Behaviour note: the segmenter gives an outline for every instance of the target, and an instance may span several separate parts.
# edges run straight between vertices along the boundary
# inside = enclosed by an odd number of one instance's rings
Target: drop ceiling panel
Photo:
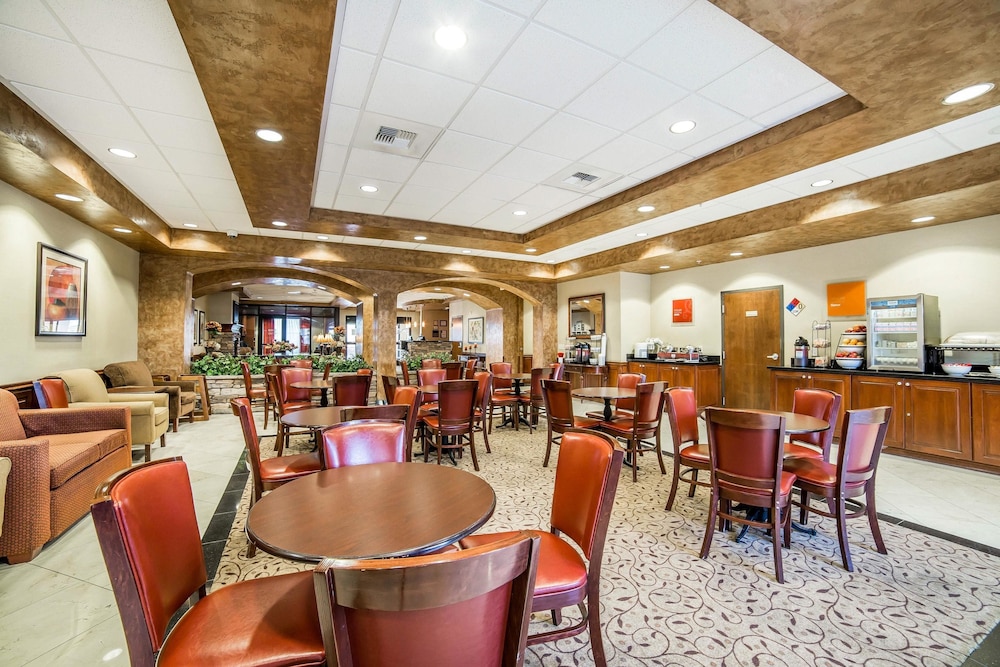
[[[392,155],[377,151],[352,148],[350,152],[345,171],[350,174],[377,179],[383,179],[394,182],[405,182],[420,163],[417,159],[408,157]]]
[[[410,178],[408,183],[412,185],[437,187],[454,192],[458,192],[464,190],[479,176],[479,172],[430,162],[425,162],[418,167]]]
[[[947,124],[935,130],[950,143],[965,151],[1000,142],[1000,105],[968,117]]]
[[[529,150],[524,148],[516,148],[507,155],[490,169],[490,173],[511,178],[536,182],[542,182],[563,168],[571,164],[570,160]]]
[[[317,192],[324,191],[335,192],[339,186],[342,174],[334,172],[320,171],[317,177],[315,185]]]
[[[646,167],[633,172],[631,176],[641,181],[645,181],[665,173],[682,165],[694,159],[685,153],[677,152],[668,155],[664,158]]]
[[[568,105],[567,109],[570,113],[606,126],[625,131],[665,109],[687,95],[687,91],[667,81],[628,63],[620,63]]]
[[[204,210],[207,216],[218,229],[236,229],[243,233],[252,234],[256,235],[256,229],[252,227],[252,223],[248,214],[245,210],[239,212],[219,211],[208,209]]]
[[[344,194],[360,198],[365,198],[384,201],[385,202],[391,201],[399,191],[401,187],[401,183],[395,183],[383,180],[379,180],[347,174],[342,177],[340,189]],[[375,185],[379,191],[372,193],[364,192],[360,190],[362,185]]]
[[[346,145],[332,144],[324,144],[320,163],[320,170],[323,171],[339,173],[343,171],[349,149]]]
[[[220,155],[226,155],[213,122],[189,118],[147,110],[135,109],[131,111],[151,140],[158,145],[212,153]]]
[[[486,173],[468,187],[463,194],[471,198],[477,197],[500,200],[506,202],[514,199],[535,185],[531,181],[510,178],[490,173]]]
[[[82,59],[80,48],[70,43],[0,25],[0,76],[7,81],[109,102],[119,102],[115,92],[88,61]]]
[[[152,110],[207,121],[212,119],[196,76],[191,72],[163,67],[88,48],[87,52],[126,104],[131,107]]]
[[[765,129],[761,125],[749,120],[744,120],[733,126],[725,129],[699,142],[685,148],[685,153],[699,157],[708,155],[758,133]]]
[[[661,159],[665,151],[664,147],[627,135],[621,135],[585,157],[582,161],[619,174],[627,174],[638,170],[657,160]],[[602,186],[601,181],[597,181],[595,185]]]
[[[510,145],[471,135],[452,131],[445,131],[425,158],[429,161],[474,170],[482,171],[488,169],[512,149]]]
[[[578,193],[548,186],[542,185],[538,185],[517,198],[516,203],[525,205],[530,208],[541,209],[545,210],[565,205],[579,197]],[[533,211],[529,210],[529,214]]]
[[[565,113],[557,113],[522,143],[522,147],[573,161],[576,161],[619,135],[617,131]]]
[[[28,2],[1,2],[0,7],[0,23],[31,32],[61,40],[68,40],[69,36],[52,14],[47,10],[46,6],[40,3]]]
[[[823,191],[837,188],[864,180],[866,177],[858,171],[844,165],[835,163],[827,163],[789,176],[777,179],[771,182],[772,186],[791,193],[799,197],[809,196]],[[834,181],[830,185],[813,187],[812,183],[828,179]]]
[[[128,184],[131,189],[175,191],[188,191],[186,186],[173,171],[156,170],[143,168],[137,165],[128,164],[123,162],[107,163],[106,168],[120,180]]]
[[[434,203],[422,203],[418,202],[404,203],[396,201],[391,204],[386,210],[386,215],[403,218],[424,219],[429,219],[440,210],[441,206]]]
[[[802,114],[804,110],[814,109],[844,96],[844,92],[834,84],[825,81],[823,84],[761,113],[754,116],[752,120],[766,127],[774,126]]]
[[[388,33],[395,15],[398,0],[363,0],[361,1],[347,2],[343,21],[341,42],[343,46],[375,54],[379,52]]]
[[[376,60],[375,56],[347,48],[341,48],[337,56],[337,63],[330,98],[332,103],[350,107],[359,108],[363,106]]]
[[[209,219],[200,208],[194,208],[171,205],[162,205],[157,209],[161,217],[169,221],[172,227],[179,227],[186,223],[194,223],[202,227],[206,225],[210,225]]]
[[[355,129],[361,112],[356,108],[332,104],[327,106],[324,142],[327,143],[347,146],[353,142]]]
[[[334,207],[338,210],[361,213],[375,214],[379,215],[384,213],[389,202],[383,200],[369,199],[363,197],[341,194],[337,196]]]
[[[462,110],[451,125],[452,129],[469,134],[509,144],[518,144],[555,113],[553,109],[488,89],[479,88]]]
[[[178,173],[226,179],[236,181],[227,157],[208,153],[183,149],[164,147],[162,150],[171,167]]]
[[[919,141],[901,146],[894,150],[879,153],[875,155],[857,160],[848,160],[847,163],[851,168],[860,172],[869,178],[890,173],[935,160],[957,154],[960,150],[940,136],[928,133]]]
[[[398,116],[421,123],[442,127],[448,124],[471,94],[473,85],[454,78],[433,73],[391,61],[382,59],[371,93],[368,98],[367,109],[379,113]]]
[[[425,208],[433,208],[435,213],[455,197],[455,192],[447,189],[414,185],[405,185],[393,199],[393,203],[403,205]]]
[[[676,151],[681,151],[741,122],[744,118],[729,109],[696,95],[690,95],[636,128],[631,134]],[[680,120],[692,120],[697,123],[694,129],[681,135],[670,132],[669,127]]]
[[[609,2],[602,0],[548,0],[535,16],[537,21],[620,58],[630,53],[668,21],[684,9],[690,0],[633,0],[627,3]]]
[[[150,143],[142,141],[130,141],[88,134],[80,132],[73,132],[73,141],[92,156],[95,160],[109,164],[118,164],[126,167],[130,166],[161,171],[172,171],[171,167],[156,146]],[[128,158],[120,157],[110,153],[108,149],[114,147],[131,151],[135,154],[136,158]]]
[[[506,198],[492,198],[466,192],[455,197],[434,217],[435,221],[473,226],[480,220],[506,203]]]

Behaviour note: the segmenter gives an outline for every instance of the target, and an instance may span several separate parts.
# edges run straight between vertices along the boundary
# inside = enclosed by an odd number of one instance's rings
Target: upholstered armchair
[[[168,393],[110,393],[99,375],[91,369],[73,369],[55,374],[62,379],[66,387],[68,408],[93,408],[95,404],[117,406],[124,405],[130,407],[133,444],[145,444],[145,459],[150,461],[150,445],[159,438],[161,446],[165,446],[165,434],[169,425]]]
[[[173,428],[173,432],[177,432],[180,417],[187,416],[189,421],[193,421],[197,395],[197,390],[194,381],[171,381],[160,378],[154,378],[144,362],[136,361],[117,362],[105,365],[104,372],[114,390],[143,393],[158,391],[165,391],[169,396],[169,418]]]

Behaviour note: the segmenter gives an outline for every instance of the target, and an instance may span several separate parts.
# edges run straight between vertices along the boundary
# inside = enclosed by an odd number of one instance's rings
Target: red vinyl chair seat
[[[824,455],[822,451],[811,447],[791,442],[785,442],[783,453],[784,458],[810,458],[823,461]]]
[[[682,448],[680,451],[682,461],[701,463],[707,465],[711,462],[707,444],[699,444]]]
[[[303,454],[289,455],[268,459],[261,459],[260,464],[260,474],[264,483],[282,482],[291,480],[322,469],[321,462],[316,452]]]
[[[539,558],[535,584],[532,611],[545,611],[551,609],[551,603],[545,601],[545,597],[581,589],[581,598],[585,596],[588,572],[586,564],[577,551],[566,541],[551,532],[533,531],[526,531],[540,537]],[[518,531],[468,536],[461,541],[460,546],[464,549],[472,548],[518,535]]]
[[[812,487],[807,489],[816,493],[822,493],[822,490],[835,486],[837,482],[837,465],[826,462],[818,458],[796,458],[784,460],[783,469],[787,472],[793,474],[798,478],[798,487]],[[863,491],[866,482],[845,483],[845,490],[859,489]]]
[[[157,665],[234,664],[277,665],[324,665],[326,658],[316,607],[316,600],[311,571],[266,577],[224,586],[201,600],[180,619],[168,637],[158,656]]]

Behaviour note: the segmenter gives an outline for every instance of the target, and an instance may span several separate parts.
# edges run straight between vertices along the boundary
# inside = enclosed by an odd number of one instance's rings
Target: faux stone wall
[[[229,401],[233,398],[237,398],[246,396],[244,381],[242,376],[210,376],[206,378],[212,414],[232,413]],[[256,384],[263,385],[264,379],[263,375],[253,376]]]

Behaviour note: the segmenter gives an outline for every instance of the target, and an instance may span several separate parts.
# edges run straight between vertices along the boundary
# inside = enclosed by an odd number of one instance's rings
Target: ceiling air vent
[[[375,145],[390,146],[397,149],[404,150],[408,149],[417,136],[415,133],[386,126],[380,126],[374,140]]]
[[[563,179],[563,183],[578,187],[587,187],[599,179],[599,176],[577,171],[567,178]]]
[[[582,163],[576,163],[566,167],[545,180],[542,184],[579,193],[589,193],[597,191],[605,192],[605,188],[619,179],[623,175],[598,167]]]

